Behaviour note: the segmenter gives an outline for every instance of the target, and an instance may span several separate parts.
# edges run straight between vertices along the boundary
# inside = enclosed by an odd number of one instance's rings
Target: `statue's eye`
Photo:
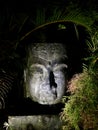
[[[57,70],[62,71],[66,71],[68,67],[66,64],[58,64],[56,65],[55,65],[53,69],[55,70],[53,71],[59,71]]]
[[[41,75],[43,73],[43,69],[38,67],[36,67],[36,72],[40,73]]]
[[[36,74],[40,74],[38,75],[43,74],[43,69],[38,67],[34,67],[29,70],[30,74],[34,74],[32,75]]]
[[[54,72],[55,77],[58,78],[62,77],[63,76],[67,73],[67,65],[65,64],[59,64],[55,66],[53,70]]]
[[[68,68],[66,67],[62,67],[59,69],[63,72],[67,72],[68,70]]]

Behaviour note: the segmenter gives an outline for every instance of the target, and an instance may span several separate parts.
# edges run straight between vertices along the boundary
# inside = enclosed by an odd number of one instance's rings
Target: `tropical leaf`
[[[91,17],[93,13],[93,10],[89,15],[89,13],[87,10],[86,12],[80,11],[82,10],[78,8],[76,9],[71,10],[70,12],[66,11],[66,8],[63,9],[55,8],[52,13],[51,15],[47,16],[47,13],[45,9],[41,9],[37,10],[37,14],[35,19],[32,20],[32,21],[34,24],[35,25],[33,29],[32,29],[23,36],[22,36],[20,40],[22,40],[26,37],[30,35],[30,34],[35,32],[36,30],[44,28],[46,26],[57,23],[63,23],[69,21],[74,22],[72,23],[78,24],[85,27],[86,28],[91,31],[93,23],[94,23],[95,17]],[[97,16],[97,13],[96,14]]]
[[[43,24],[45,24],[46,20],[45,22],[45,9],[40,9],[39,11],[39,9],[35,12],[37,12],[36,15],[35,22],[33,21],[35,24],[35,26],[39,26]]]

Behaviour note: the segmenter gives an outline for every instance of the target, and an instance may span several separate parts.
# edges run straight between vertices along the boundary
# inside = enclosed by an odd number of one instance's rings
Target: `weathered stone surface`
[[[58,115],[39,115],[37,116],[9,116],[8,123],[9,125],[8,130],[61,130],[62,124],[62,123]]]
[[[67,66],[66,62],[68,57],[67,58],[66,46],[65,48],[64,44],[58,43],[33,43],[28,47],[27,56],[27,66],[24,73],[25,81],[25,97],[28,97],[37,102],[41,104],[55,104],[60,102],[65,93],[67,85]]]

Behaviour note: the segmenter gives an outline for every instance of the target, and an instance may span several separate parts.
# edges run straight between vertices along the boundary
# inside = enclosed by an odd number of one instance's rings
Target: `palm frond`
[[[67,21],[69,21],[79,25],[81,25],[88,29],[89,30],[91,30],[91,25],[93,24],[94,20],[91,16],[91,13],[89,16],[89,12],[86,12],[86,16],[84,11],[83,13],[80,9],[71,10],[70,12],[66,12],[66,8],[65,11],[63,8],[62,10],[57,8],[55,8],[54,11],[53,11],[51,16],[49,16],[51,15],[47,16],[45,9],[39,10],[37,10],[37,14],[35,20],[34,18],[33,23],[35,23],[35,27],[30,31],[23,36],[22,36],[20,40],[22,40],[29,35],[37,30],[49,25],[55,23],[60,23],[64,22],[63,23]]]
[[[34,19],[33,21],[37,27],[38,26],[39,26],[45,23],[46,22],[45,19],[45,9],[39,9],[41,10],[38,9],[36,13],[36,17],[34,22]]]

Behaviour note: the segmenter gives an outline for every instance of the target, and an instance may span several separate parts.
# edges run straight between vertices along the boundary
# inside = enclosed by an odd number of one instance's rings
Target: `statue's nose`
[[[50,71],[49,77],[50,87],[51,88],[57,88],[57,84],[55,82],[55,78],[53,72],[54,71]]]

